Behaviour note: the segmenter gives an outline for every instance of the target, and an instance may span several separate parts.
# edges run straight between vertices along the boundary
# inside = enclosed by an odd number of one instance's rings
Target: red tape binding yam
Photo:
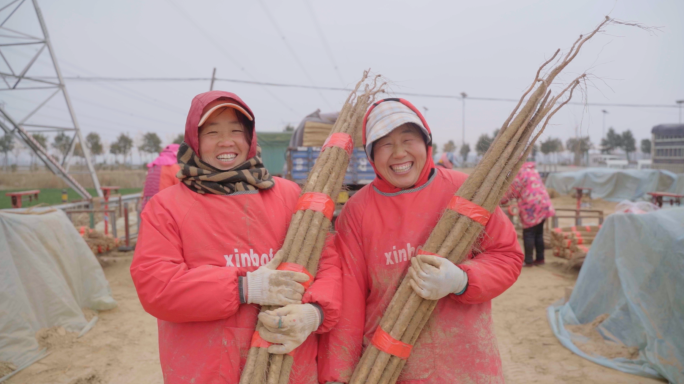
[[[321,151],[328,147],[338,147],[346,151],[350,159],[353,152],[353,143],[352,138],[349,134],[343,133],[334,133],[328,137],[321,148]]]
[[[312,283],[314,278],[312,274],[310,274],[308,270],[299,264],[286,262],[282,262],[276,269],[282,271],[290,271],[302,273],[306,274],[310,278],[305,283],[301,283],[307,290]]]
[[[417,251],[417,255],[430,255],[438,257],[444,257],[438,254],[434,253],[433,253],[426,251],[421,248]]]
[[[453,196],[449,203],[448,208],[460,214],[470,218],[472,220],[484,226],[486,225],[490,217],[490,213],[482,207],[466,199],[459,196]]]
[[[264,348],[268,348],[268,347],[273,344],[261,338],[259,332],[255,330],[252,337],[250,347]]]
[[[255,330],[252,337],[250,347],[263,348],[267,348],[273,344],[261,338],[259,332]],[[294,356],[295,349],[294,351],[289,352],[288,355],[293,356]]]
[[[377,348],[382,351],[405,360],[409,357],[413,346],[402,342],[393,338],[380,327],[378,326],[371,342]]]
[[[332,220],[335,207],[335,203],[327,194],[315,192],[309,192],[300,196],[295,209],[298,210],[311,210],[321,212],[330,220]]]

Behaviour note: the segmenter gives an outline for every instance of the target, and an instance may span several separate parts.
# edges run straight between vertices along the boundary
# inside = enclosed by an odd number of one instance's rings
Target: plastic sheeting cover
[[[553,188],[561,194],[570,194],[574,187],[585,187],[592,188],[592,197],[612,201],[633,200],[641,198],[649,192],[673,192],[677,189],[678,175],[665,170],[622,170],[603,168],[590,168],[571,172],[551,173],[546,180],[546,188]]]
[[[79,332],[87,325],[82,309],[107,310],[117,306],[111,295],[111,290],[100,265],[82,238],[62,211],[54,211],[50,213],[27,215],[0,212],[0,292],[0,359],[22,367],[41,352],[35,337],[36,332],[42,328],[62,326],[68,331]]]
[[[549,307],[548,314],[552,329],[562,344],[576,353],[599,364],[626,372],[651,377],[661,376],[675,383],[684,383],[684,261],[684,207],[641,214],[614,214],[609,216],[597,236],[585,260],[569,301],[565,304],[558,302]],[[623,358],[608,359],[602,356],[586,354],[576,346],[583,341],[581,336],[568,332],[564,325],[588,324],[603,313],[610,316],[597,327],[604,338],[632,347],[639,347],[639,357],[634,360]]]

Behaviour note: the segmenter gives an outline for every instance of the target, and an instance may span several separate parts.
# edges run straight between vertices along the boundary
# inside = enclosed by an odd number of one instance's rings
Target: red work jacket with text
[[[425,242],[450,200],[468,175],[438,167],[423,185],[396,192],[383,192],[381,184],[375,182],[361,190],[348,201],[336,223],[336,244],[342,263],[344,293],[341,318],[337,326],[321,339],[319,363],[320,382],[337,381],[347,383],[362,352],[369,344],[389,303],[408,268],[417,248]],[[440,300],[429,321],[417,341],[399,379],[400,383],[503,383],[502,369],[491,314],[491,300],[511,286],[520,274],[523,258],[514,227],[498,207],[486,225],[478,251],[469,255],[469,260],[459,266],[468,274],[467,290],[460,296],[451,294]]]
[[[141,229],[131,269],[131,273],[141,302],[145,310],[158,319],[160,357],[165,383],[238,383],[241,371],[245,363],[260,306],[252,304],[240,304],[238,292],[238,278],[268,262],[281,247],[301,189],[290,181],[274,178],[275,186],[270,189],[224,195],[198,194],[181,184],[163,190],[152,198],[142,214]],[[331,242],[323,254],[315,281],[304,294],[303,303],[318,303],[323,308],[324,322],[296,351],[290,383],[316,383],[317,334],[329,331],[338,321],[341,303],[340,264]]]

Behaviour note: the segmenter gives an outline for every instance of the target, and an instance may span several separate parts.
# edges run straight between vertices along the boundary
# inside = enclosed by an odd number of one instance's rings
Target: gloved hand
[[[410,278],[409,282],[414,290],[420,297],[430,300],[438,300],[452,293],[461,294],[466,288],[468,281],[467,274],[461,269],[450,261],[445,258],[429,255],[419,255],[411,259],[411,266],[408,272]]]
[[[278,251],[272,260],[265,265],[260,267],[255,271],[246,273],[247,287],[247,303],[266,305],[278,305],[297,304],[301,302],[305,289],[300,283],[306,282],[309,278],[306,274],[290,271],[277,271],[276,269],[283,257],[282,251]]]
[[[311,333],[317,330],[321,322],[321,315],[316,307],[311,304],[291,304],[275,310],[262,312],[258,317],[264,328],[260,329],[259,332],[262,338],[267,341],[274,344],[268,348],[268,352],[274,354],[287,354],[303,343]]]

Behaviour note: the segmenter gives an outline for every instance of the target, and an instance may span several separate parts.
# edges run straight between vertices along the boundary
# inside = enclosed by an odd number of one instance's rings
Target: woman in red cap
[[[483,239],[473,250],[464,264],[456,265],[444,258],[426,255],[417,256],[423,263],[416,263],[416,249],[425,242],[450,200],[468,176],[445,168],[436,168],[432,160],[432,138],[428,125],[418,110],[404,99],[384,99],[371,106],[364,120],[364,143],[367,155],[376,172],[376,178],[348,201],[336,222],[336,244],[342,263],[344,293],[341,318],[335,329],[321,337],[319,364],[320,382],[349,382],[353,370],[363,351],[371,342],[381,319],[404,275],[409,273],[411,286],[420,297],[440,301],[413,348],[398,382],[407,383],[503,383],[503,374],[491,317],[491,300],[503,292],[515,282],[521,270],[523,256],[513,226],[498,207],[485,226]]]
[[[305,291],[301,284],[310,278],[304,273],[275,270],[280,262],[279,250],[283,242],[300,193],[300,188],[292,182],[271,176],[262,164],[251,110],[237,95],[220,91],[213,91],[198,95],[193,99],[187,119],[184,142],[178,152],[181,183],[158,193],[150,200],[142,213],[142,223],[131,272],[141,302],[145,310],[158,319],[160,359],[165,383],[238,383],[254,332],[260,305],[284,305],[283,323],[299,323],[295,331],[282,333],[282,345],[273,345],[268,350],[275,353],[287,353],[295,349],[291,383],[316,383],[317,333],[327,332],[338,320],[341,302],[340,271],[339,261],[331,246],[325,248],[314,283]]]

